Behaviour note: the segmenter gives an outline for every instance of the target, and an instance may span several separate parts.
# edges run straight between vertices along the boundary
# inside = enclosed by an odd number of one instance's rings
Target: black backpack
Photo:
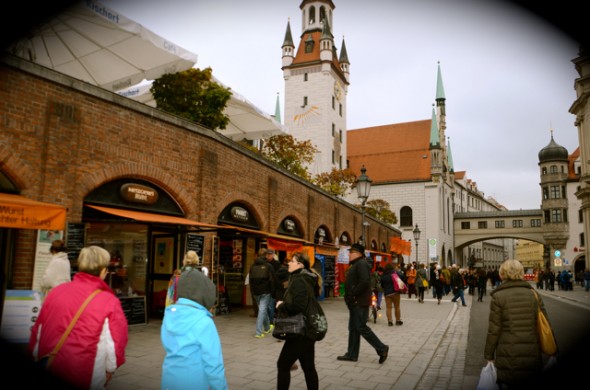
[[[328,324],[327,319],[321,306],[315,297],[313,290],[310,296],[309,301],[305,317],[306,317],[306,336],[311,339],[315,341],[319,341],[323,339],[327,333],[328,329]],[[311,290],[313,289],[310,286],[307,287]]]

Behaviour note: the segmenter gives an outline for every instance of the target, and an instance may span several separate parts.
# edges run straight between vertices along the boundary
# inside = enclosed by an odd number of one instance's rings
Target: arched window
[[[315,7],[311,6],[309,10],[309,15],[308,24],[312,25],[315,21]]]
[[[408,206],[403,206],[400,210],[400,226],[405,227],[411,227],[413,224],[413,214],[412,209]]]
[[[321,6],[320,9],[320,22],[323,22],[326,18],[326,11],[324,6]]]
[[[558,173],[558,167],[556,165],[552,165],[551,167],[550,165],[550,173]]]

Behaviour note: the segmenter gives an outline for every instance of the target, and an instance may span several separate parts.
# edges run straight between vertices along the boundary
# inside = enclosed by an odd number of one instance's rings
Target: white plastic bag
[[[498,390],[499,388],[496,382],[497,378],[496,373],[496,369],[493,363],[489,361],[487,365],[482,368],[480,375],[479,381],[477,385],[477,390]]]

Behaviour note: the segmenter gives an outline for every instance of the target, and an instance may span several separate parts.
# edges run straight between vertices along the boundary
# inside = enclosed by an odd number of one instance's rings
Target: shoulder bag
[[[297,313],[296,315],[290,316],[280,310],[275,316],[274,326],[272,335],[275,338],[282,340],[299,337],[305,335],[306,321],[305,317],[303,313]]]
[[[407,293],[408,290],[406,285],[400,277],[396,271],[395,271],[391,274],[394,286],[394,291],[400,293]]]
[[[55,357],[69,335],[74,326],[87,305],[96,295],[102,291],[101,289],[97,289],[90,294],[83,303],[75,315],[72,319],[68,327],[53,350],[49,354],[44,356],[37,362],[39,366],[48,371],[50,368]]]
[[[532,291],[534,294],[537,301],[537,331],[542,352],[548,355],[554,355],[557,351],[557,347],[553,332],[549,323],[542,311],[540,307],[540,303],[538,295],[533,289]]]

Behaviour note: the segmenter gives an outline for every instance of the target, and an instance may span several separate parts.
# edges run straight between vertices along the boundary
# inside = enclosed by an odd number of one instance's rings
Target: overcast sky
[[[351,129],[430,119],[436,91],[437,63],[441,66],[447,105],[447,135],[450,140],[455,171],[464,171],[486,196],[492,196],[509,209],[536,209],[541,205],[538,165],[538,151],[549,144],[552,128],[555,141],[571,153],[579,146],[575,117],[568,111],[575,99],[574,80],[578,76],[571,61],[578,55],[578,43],[558,29],[527,10],[503,1],[429,0],[333,0],[335,5],[333,29],[338,54],[344,37],[350,64],[350,83],[347,99],[348,108],[347,127]],[[102,0],[104,5],[143,25],[157,34],[198,55],[197,68],[211,67],[215,77],[267,113],[274,114],[278,92],[280,99],[282,120],[284,113],[284,82],[281,67],[281,49],[288,20],[297,47],[301,33],[301,0]]]

